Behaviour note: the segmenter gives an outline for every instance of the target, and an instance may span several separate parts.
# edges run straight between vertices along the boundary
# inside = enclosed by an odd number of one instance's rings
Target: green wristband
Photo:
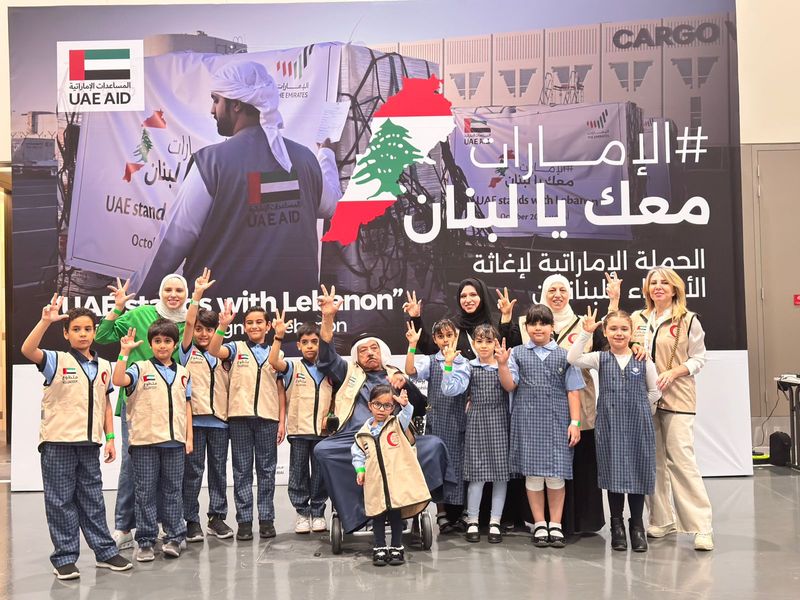
[[[115,434],[112,432],[108,433],[105,436],[106,441],[114,440],[115,438]]]
[[[189,303],[190,307],[192,305],[199,304],[199,302],[191,298],[190,297]]]
[[[453,366],[451,365],[444,365],[444,371],[447,372],[452,372],[453,370]]]
[[[581,426],[581,422],[580,420],[576,420],[572,419],[570,423],[570,426],[580,427]]]
[[[118,361],[126,362],[127,361],[129,357],[121,354],[118,357]]]
[[[356,471],[356,473],[365,473],[365,467],[359,467],[355,469]]]
[[[218,336],[219,335],[224,337],[226,334],[226,332],[222,330],[218,329],[217,328],[215,332]]]
[[[409,347],[408,349],[408,353],[412,354],[416,354],[417,350],[415,347]]]
[[[119,316],[123,315],[123,311],[115,307],[112,312]]]

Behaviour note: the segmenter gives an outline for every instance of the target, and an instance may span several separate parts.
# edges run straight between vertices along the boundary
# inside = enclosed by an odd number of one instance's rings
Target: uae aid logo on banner
[[[57,93],[59,110],[66,112],[134,111],[144,110],[144,95],[143,40],[105,40],[97,41],[57,42]]]
[[[370,125],[373,133],[365,153],[358,155],[352,176],[332,218],[330,230],[321,239],[326,242],[334,241],[346,245],[356,240],[360,226],[380,217],[407,190],[398,182],[404,170],[415,162],[431,162],[427,155],[438,143],[445,140],[455,127],[450,102],[437,92],[442,82],[434,76],[427,79],[404,78],[402,90],[391,98],[375,113]]]

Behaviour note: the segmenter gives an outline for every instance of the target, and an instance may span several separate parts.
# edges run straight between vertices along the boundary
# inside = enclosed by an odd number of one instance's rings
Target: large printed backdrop
[[[355,334],[368,330],[386,339],[396,354],[404,350],[402,303],[409,289],[424,297],[426,323],[455,310],[455,285],[466,276],[482,277],[491,287],[508,287],[522,311],[539,297],[541,281],[559,271],[573,281],[575,311],[606,304],[603,272],[616,271],[624,281],[623,309],[641,307],[641,279],[649,268],[667,263],[687,281],[690,308],[700,313],[711,358],[702,377],[697,449],[705,475],[750,473],[748,408],[743,313],[735,28],[733,12],[706,14],[696,4],[681,17],[646,14],[636,1],[608,2],[616,20],[576,26],[568,13],[553,27],[516,19],[513,32],[501,13],[515,4],[502,1],[481,32],[464,39],[461,20],[469,18],[454,5],[435,36],[427,25],[416,38],[414,20],[395,6],[371,6],[383,29],[370,32],[373,46],[326,42],[347,37],[358,17],[350,5],[314,6],[329,29],[312,38],[292,18],[281,19],[291,41],[279,50],[251,51],[267,43],[258,29],[241,44],[241,7],[196,6],[179,18],[172,7],[12,9],[10,13],[14,164],[12,349],[15,444],[27,453],[35,445],[37,377],[19,353],[19,346],[54,289],[68,296],[70,306],[84,305],[104,314],[111,307],[104,287],[114,278],[137,273],[157,249],[159,227],[167,219],[194,150],[220,141],[209,113],[209,74],[228,61],[255,60],[264,64],[279,83],[286,135],[316,151],[319,125],[336,100],[349,103],[348,117],[336,153],[344,195],[333,221],[361,213],[352,243],[293,240],[297,244],[319,244],[319,279],[294,286],[290,280],[255,282],[247,289],[216,289],[207,304],[215,308],[230,296],[240,310],[250,302],[289,310],[300,320],[313,319],[316,282],[334,283],[345,299],[336,339],[343,349]],[[54,113],[57,95],[55,75],[32,86],[31,74],[56,72],[55,42],[94,38],[128,16],[129,27],[105,40],[144,39],[145,111]],[[377,163],[398,175],[399,184],[381,181],[380,211],[346,202],[358,199]],[[453,121],[443,127],[441,104],[436,109],[402,78],[428,80],[438,76]],[[155,36],[147,22],[186,31],[185,14],[214,22],[218,30],[195,36]],[[273,17],[293,14],[291,7],[247,7]],[[394,135],[414,159],[404,160],[385,143]],[[43,345],[60,348],[61,334],[51,330]],[[270,252],[267,234],[256,252]],[[111,358],[117,349],[105,346],[100,352]],[[319,238],[331,225],[318,221]],[[408,19],[408,28],[388,27]],[[36,487],[34,478],[18,487]]]

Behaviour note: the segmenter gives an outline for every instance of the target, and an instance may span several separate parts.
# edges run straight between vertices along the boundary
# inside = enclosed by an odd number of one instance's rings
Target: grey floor
[[[691,536],[683,535],[654,541],[647,554],[617,553],[608,548],[607,531],[584,538],[562,550],[533,548],[525,535],[510,535],[501,545],[469,544],[459,537],[446,536],[435,541],[431,552],[410,549],[406,566],[377,568],[370,565],[370,537],[346,537],[344,554],[333,556],[326,535],[297,536],[292,531],[294,516],[284,488],[277,488],[276,499],[278,537],[270,541],[240,543],[212,538],[201,544],[191,544],[179,560],[157,560],[121,574],[95,569],[92,553],[83,545],[79,567],[82,573],[80,581],[58,582],[51,573],[48,556],[51,551],[41,493],[10,493],[6,483],[0,487],[0,598],[58,598],[112,600],[119,598],[222,598],[249,599],[408,598],[524,598],[533,596],[551,598],[739,598],[800,599],[800,473],[781,468],[763,467],[751,478],[706,479],[714,510],[716,551],[707,554],[693,551]],[[113,506],[114,492],[106,493],[107,506]]]

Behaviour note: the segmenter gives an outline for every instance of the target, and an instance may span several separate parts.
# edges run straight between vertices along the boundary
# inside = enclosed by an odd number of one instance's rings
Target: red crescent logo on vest
[[[567,339],[570,344],[573,344],[578,335],[577,333],[572,333],[568,335]]]
[[[677,336],[676,334],[677,328],[678,330],[678,325],[672,325],[669,330],[670,334],[673,338]]]
[[[396,430],[388,433],[387,438],[387,442],[390,446],[395,447],[399,446],[399,441],[397,438],[397,434]]]
[[[101,374],[101,382],[104,384],[106,384],[108,380],[108,372],[104,371]]]
[[[187,381],[187,377],[186,376],[182,376],[181,379],[182,388],[183,386],[185,389]]]

